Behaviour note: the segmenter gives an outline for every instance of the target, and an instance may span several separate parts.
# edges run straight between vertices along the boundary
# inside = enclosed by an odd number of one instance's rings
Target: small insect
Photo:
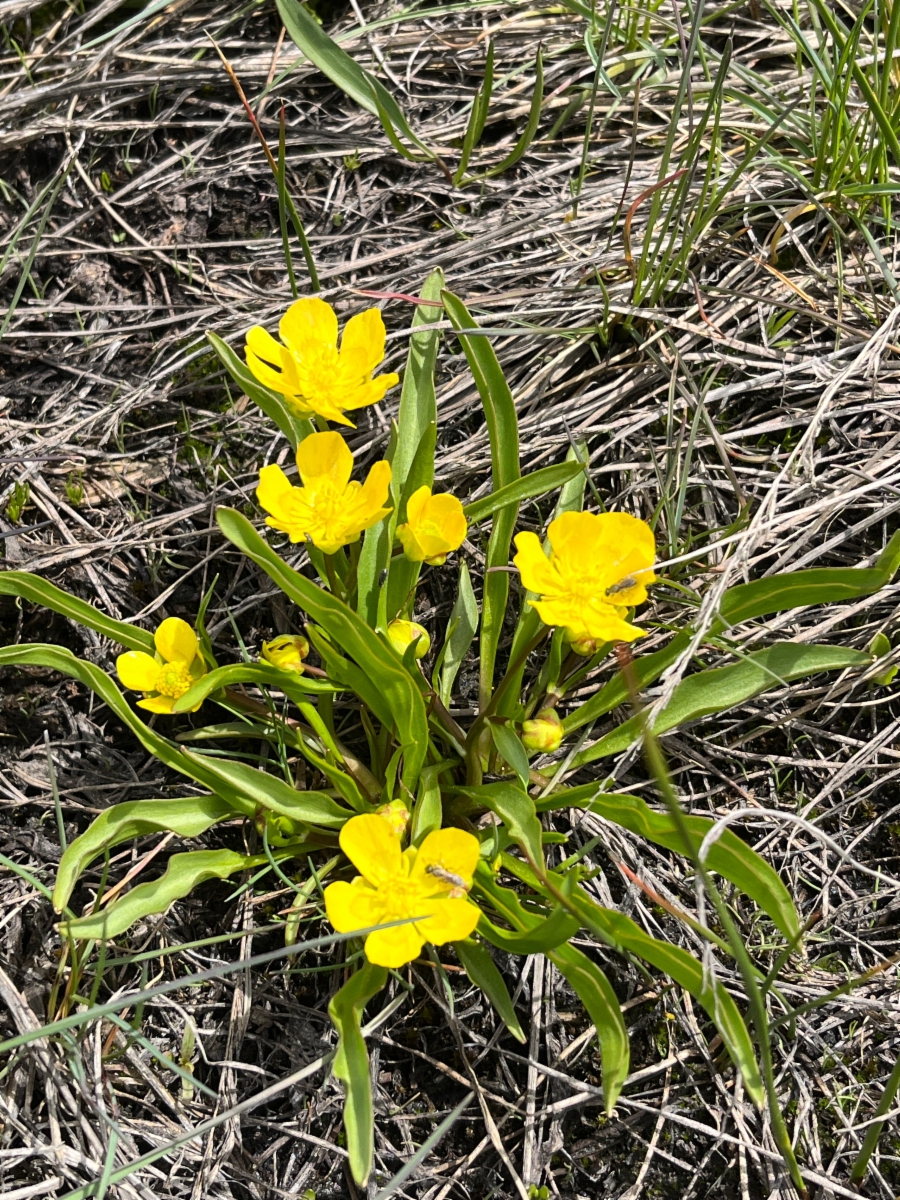
[[[436,879],[451,886],[450,898],[461,898],[469,893],[469,887],[460,875],[446,870],[437,864],[428,864],[425,869],[426,873],[431,875]]]
[[[388,575],[388,569],[384,569],[380,572],[378,585],[382,589],[387,581]]]
[[[614,584],[606,589],[606,595],[611,596],[637,586],[638,581],[632,576],[628,576]]]

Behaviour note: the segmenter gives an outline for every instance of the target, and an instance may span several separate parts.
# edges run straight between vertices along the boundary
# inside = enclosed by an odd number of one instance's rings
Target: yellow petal
[[[410,924],[377,931],[367,937],[365,943],[365,953],[370,962],[376,965],[395,969],[403,966],[417,957],[425,940],[415,924]]]
[[[372,308],[352,317],[346,324],[341,341],[341,359],[345,356],[352,357],[354,366],[358,368],[360,375],[369,375],[384,358],[386,332],[381,312],[376,308]]]
[[[246,332],[246,348],[264,362],[276,368],[281,368],[283,347],[261,326],[254,326]]]
[[[166,662],[178,661],[190,665],[198,654],[199,646],[195,632],[183,619],[172,617],[163,621],[156,631],[154,637],[157,650]]]
[[[278,393],[284,394],[287,386],[283,373],[275,370],[252,352],[248,347],[246,353],[246,359],[247,365],[254,377],[264,386]]]
[[[413,529],[408,523],[398,526],[396,532],[403,548],[404,553],[407,559],[414,562],[423,562],[427,556],[417,539]]]
[[[319,479],[328,479],[341,489],[345,488],[349,482],[353,466],[353,454],[343,438],[338,432],[330,431],[308,435],[297,447],[296,460],[304,486],[314,487]]]
[[[302,356],[306,353],[327,345],[333,347],[337,345],[338,324],[337,317],[331,306],[318,297],[301,298],[291,305],[281,320],[279,330],[283,342],[295,353]]]
[[[427,512],[429,524],[435,527],[434,540],[441,539],[443,550],[450,551],[457,550],[466,537],[467,523],[461,502],[451,493],[443,493],[432,497]],[[420,540],[427,548],[427,543],[420,534]],[[436,549],[435,553],[442,552]]]
[[[280,466],[273,464],[260,469],[259,483],[256,489],[257,499],[263,510],[283,520],[283,503],[286,496],[290,494],[292,486],[284,472]]]
[[[324,891],[324,895],[328,919],[337,932],[348,933],[382,923],[383,919],[380,915],[381,909],[376,892],[365,884],[359,876],[358,881],[362,886],[341,881],[330,884]]]
[[[427,941],[437,945],[461,940],[469,936],[477,926],[480,914],[479,909],[466,898],[432,901],[430,905],[431,913],[427,919],[416,923],[416,927]]]
[[[139,651],[128,651],[118,656],[116,660],[116,669],[119,679],[126,688],[141,691],[154,691],[161,665],[149,654]]]
[[[559,585],[559,579],[545,553],[540,539],[533,532],[522,532],[515,537],[515,544],[518,552],[514,557],[513,561],[520,574],[523,585],[530,591],[539,595],[554,591]]]
[[[407,499],[407,523],[414,527],[418,525],[423,518],[432,494],[430,489],[426,484],[419,488]]]
[[[479,840],[472,834],[460,829],[449,827],[429,833],[419,847],[414,867],[410,878],[430,886],[434,883],[434,892],[453,887],[452,883],[443,882],[428,872],[429,865],[462,878],[467,886],[471,886],[472,878],[480,853]]]
[[[174,702],[173,698],[162,695],[144,699],[137,701],[137,706],[152,712],[170,714],[172,710]]]
[[[399,381],[399,375],[392,373],[385,373],[367,381],[357,388],[353,394],[347,397],[346,407],[351,410],[380,402],[388,389],[397,385]]]
[[[383,459],[373,464],[361,489],[360,498],[364,510],[369,512],[382,507],[387,499],[392,475],[390,464]]]
[[[397,877],[401,871],[401,849],[399,839],[385,820],[376,814],[363,814],[350,818],[342,828],[339,841],[343,851],[368,882],[377,887]]]

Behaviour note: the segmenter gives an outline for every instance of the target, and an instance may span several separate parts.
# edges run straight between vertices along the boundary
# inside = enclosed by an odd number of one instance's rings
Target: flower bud
[[[416,642],[415,658],[420,660],[427,654],[430,648],[430,638],[427,632],[421,624],[403,619],[391,621],[387,628],[387,636],[390,643],[397,653],[402,657],[411,643]]]
[[[305,637],[298,635],[281,635],[268,642],[263,643],[262,650],[262,658],[271,665],[282,670],[300,672],[304,670],[303,661],[308,655],[310,650],[309,643]]]
[[[562,741],[564,732],[561,720],[554,709],[546,708],[539,711],[536,718],[523,722],[521,739],[524,746],[530,750],[551,753],[558,749]]]
[[[569,642],[570,648],[574,653],[584,657],[591,657],[599,650],[604,643],[601,639],[598,639],[585,636],[573,639]]]
[[[398,798],[376,809],[377,814],[386,820],[397,837],[402,840],[405,835],[410,819],[410,813],[404,802]]]

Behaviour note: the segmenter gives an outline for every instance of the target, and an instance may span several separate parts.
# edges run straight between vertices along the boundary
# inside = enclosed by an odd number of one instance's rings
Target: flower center
[[[156,682],[156,691],[161,695],[177,699],[184,695],[190,688],[194,681],[187,664],[180,661],[173,661],[161,667]]]

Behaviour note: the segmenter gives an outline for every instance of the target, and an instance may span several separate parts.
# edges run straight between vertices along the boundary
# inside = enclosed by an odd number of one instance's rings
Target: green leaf
[[[464,331],[477,329],[476,323],[461,300],[446,289],[442,294],[446,313],[458,335],[482,401],[489,433],[492,461],[492,485],[495,492],[512,484],[520,478],[518,422],[514,402],[509,387],[489,339],[476,333],[474,337]],[[491,569],[508,566],[510,544],[518,512],[518,503],[511,503],[495,513],[485,561],[486,570],[483,594],[480,651],[481,682],[480,687],[480,708],[486,707],[492,691],[495,663],[509,594],[509,577],[507,571]]]
[[[617,997],[603,971],[575,946],[565,946],[553,951],[549,956],[581,1000],[597,1032],[600,1044],[603,1075],[604,1107],[608,1116],[612,1111],[629,1072],[630,1052],[628,1036]]]
[[[536,77],[533,90],[531,107],[525,128],[512,151],[497,165],[484,173],[483,178],[489,178],[501,174],[520,160],[527,150],[534,138],[540,120],[544,89],[543,59],[542,48],[539,47],[536,59]]]
[[[495,746],[502,759],[514,770],[523,787],[526,791],[530,783],[530,771],[527,753],[524,746],[514,730],[506,723],[500,723],[490,722],[489,726],[491,735]]]
[[[283,396],[265,387],[257,380],[245,363],[217,334],[207,330],[206,337],[229,374],[242,390],[276,425],[288,440],[294,450],[303,439],[315,430],[308,419],[295,416],[288,407]]]
[[[418,847],[428,834],[440,829],[442,821],[442,801],[439,781],[440,773],[450,765],[449,759],[424,768],[420,777],[418,791],[412,814],[410,828],[410,843]]]
[[[618,912],[600,907],[579,889],[575,894],[573,901],[586,927],[607,943],[633,954],[656,967],[695,997],[706,1010],[719,1031],[731,1057],[741,1071],[747,1093],[758,1107],[764,1107],[765,1095],[749,1033],[737,1007],[730,995],[717,979],[706,977],[701,963],[690,954],[678,947],[651,937],[629,918]]]
[[[534,801],[521,787],[512,783],[496,782],[477,786],[457,787],[452,790],[482,804],[500,817],[512,837],[528,857],[533,867],[540,869],[543,863],[542,828],[535,811]]]
[[[333,1075],[345,1085],[344,1120],[351,1173],[358,1186],[364,1188],[371,1170],[374,1145],[374,1123],[368,1053],[360,1026],[361,1015],[368,1001],[384,987],[387,980],[387,969],[366,962],[341,988],[330,1002],[328,1012],[340,1038],[333,1066]]]
[[[439,694],[443,705],[450,706],[453,685],[460,668],[473,642],[478,626],[479,615],[478,606],[466,562],[461,559],[457,594],[448,624],[441,672]]]
[[[215,781],[217,791],[240,795],[253,804],[255,809],[277,813],[298,822],[326,829],[340,829],[353,813],[337,803],[323,791],[298,791],[280,778],[257,769],[237,760],[202,755],[190,750],[183,750],[185,756],[198,772]]]
[[[484,916],[479,920],[478,931],[488,942],[510,954],[524,955],[540,953],[547,954],[568,942],[581,929],[581,922],[558,904],[547,917],[540,920],[526,932],[510,933],[501,929]]]
[[[348,606],[291,568],[265,543],[246,518],[231,508],[219,508],[216,519],[225,536],[269,575],[289,598],[299,605],[322,626],[337,646],[354,658],[363,672],[383,697],[403,749],[404,759],[402,779],[405,785],[413,793],[429,746],[428,726],[425,705],[419,684],[405,668],[395,652]]]
[[[50,609],[132,650],[143,651],[152,654],[156,651],[153,634],[129,624],[105,616],[89,604],[60,589],[36,575],[22,571],[2,571],[0,575],[0,594],[17,596]]]
[[[868,666],[871,662],[871,655],[843,647],[789,643],[777,643],[767,649],[750,653],[742,660],[724,667],[702,671],[683,680],[676,688],[669,702],[656,719],[652,732],[658,735],[692,720],[730,709],[761,693],[793,680],[825,671]],[[640,715],[630,719],[575,756],[571,765],[573,770],[597,759],[621,752],[640,737],[642,728]]]
[[[507,986],[488,949],[481,943],[472,938],[453,943],[458,957],[471,982],[485,994],[507,1029],[522,1044],[527,1040],[517,1017]]]
[[[225,879],[243,870],[264,865],[269,861],[265,855],[242,855],[229,850],[220,849],[188,852],[172,855],[162,876],[155,880],[138,885],[112,903],[109,907],[83,917],[61,923],[62,932],[75,938],[103,940],[115,939],[136,922],[148,916],[163,913],[177,900],[189,894],[200,884],[211,879]],[[273,851],[277,858],[305,852],[305,847],[300,844],[289,852],[279,850]]]
[[[407,503],[414,491],[423,486],[431,487],[433,483],[437,423],[431,421],[425,428],[403,485],[400,503],[395,506],[396,519],[390,529],[393,538],[397,523],[405,522]],[[391,558],[384,615],[388,622],[404,611],[411,599],[419,577],[422,563],[410,561],[403,553]]]
[[[773,868],[730,829],[726,828],[712,845],[706,864],[752,898],[769,916],[790,942],[799,934],[799,919],[790,894]],[[672,817],[667,813],[654,812],[641,798],[632,795],[599,792],[595,783],[562,790],[537,803],[538,812],[568,807],[583,808],[656,844],[683,855],[684,847]],[[697,850],[715,821],[702,816],[686,815],[684,820]]]
[[[190,690],[173,703],[173,713],[188,712],[216,691],[239,684],[250,683],[279,690],[297,703],[305,701],[310,694],[332,693],[338,690],[333,683],[306,676],[297,672],[282,670],[263,663],[255,664],[240,663],[225,666],[209,672],[194,683]]]
[[[732,587],[722,597],[719,615],[711,627],[709,636],[716,636],[745,621],[789,610],[796,607],[840,602],[872,594],[890,582],[900,565],[900,531],[893,535],[873,568],[820,568],[780,574]],[[611,680],[593,697],[563,721],[567,733],[592,722],[628,699],[627,687],[620,675]],[[636,657],[634,665],[638,687],[645,687],[659,677],[690,644],[692,633],[690,627],[674,638],[668,646],[645,657]]]
[[[629,1063],[629,1048],[628,1037],[618,1001],[605,975],[578,950],[571,946],[560,946],[548,952],[548,957],[567,979],[582,1001],[596,1029],[601,1048],[604,1100],[607,1113],[612,1111],[628,1073]],[[476,884],[480,893],[486,897],[492,906],[515,930],[526,933],[541,925],[541,919],[526,910],[515,892],[498,884],[487,864],[480,862],[476,870]]]
[[[81,874],[98,856],[125,841],[159,832],[173,832],[182,837],[197,837],[216,823],[235,815],[231,806],[217,796],[199,796],[165,800],[148,799],[114,805],[99,815],[83,833],[68,845],[59,864],[53,895],[53,906],[59,913],[64,909]]]
[[[525,500],[540,496],[561,487],[585,471],[580,462],[566,461],[522,476],[512,483],[464,507],[464,512],[468,520],[474,523],[485,519],[498,510],[510,504],[518,504]]]
[[[465,175],[472,152],[479,142],[483,132],[489,109],[493,85],[494,65],[494,42],[492,38],[488,44],[484,80],[474,99],[469,121],[464,136],[459,163],[453,177],[453,186],[459,186]]]
[[[375,77],[361,67],[333,41],[310,13],[296,0],[277,0],[278,11],[284,25],[295,44],[334,84],[364,109],[381,120],[385,131],[400,151],[411,157],[399,143],[394,130],[399,130],[405,137],[422,151],[427,159],[435,158],[412,131],[403,113],[391,95]]]

